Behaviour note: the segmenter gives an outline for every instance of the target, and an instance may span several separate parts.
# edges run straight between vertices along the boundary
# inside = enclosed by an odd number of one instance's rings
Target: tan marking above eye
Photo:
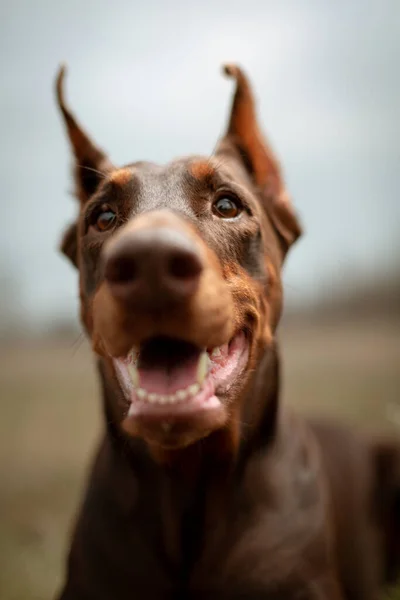
[[[213,176],[215,173],[215,169],[209,161],[202,160],[198,160],[190,164],[189,169],[190,172],[193,177],[199,180],[203,180]]]
[[[119,186],[122,186],[128,183],[132,178],[132,171],[128,168],[124,168],[116,170],[112,173],[109,179],[110,182]]]

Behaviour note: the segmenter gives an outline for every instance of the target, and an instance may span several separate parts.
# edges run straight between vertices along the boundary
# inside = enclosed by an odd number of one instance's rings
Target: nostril
[[[104,276],[109,285],[111,293],[118,299],[128,303],[150,307],[163,303],[180,302],[195,293],[200,281],[200,275],[203,269],[203,262],[201,254],[193,242],[181,232],[166,228],[151,228],[136,231],[130,235],[124,234],[106,249],[104,268]]]
[[[125,283],[132,282],[137,276],[137,266],[135,261],[130,256],[115,256],[109,258],[105,267],[105,276],[108,281],[112,283]]]
[[[170,254],[168,261],[168,274],[174,278],[183,280],[188,279],[193,279],[199,276],[202,269],[202,265],[198,256],[193,252],[187,252],[177,251]]]

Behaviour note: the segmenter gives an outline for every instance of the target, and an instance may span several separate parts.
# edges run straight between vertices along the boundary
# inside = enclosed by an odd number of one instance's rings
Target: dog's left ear
[[[224,70],[227,75],[233,77],[236,81],[236,88],[228,128],[225,136],[219,144],[216,151],[217,155],[231,154],[238,155],[260,193],[266,211],[280,237],[285,255],[289,248],[301,234],[301,229],[284,184],[280,166],[270,147],[264,138],[258,124],[255,107],[255,102],[249,81],[241,69],[235,65],[225,65]]]
[[[66,71],[66,67],[62,66],[59,71],[56,81],[56,93],[58,105],[63,116],[75,160],[74,170],[76,189],[76,195],[83,205],[97,189],[101,181],[107,174],[113,170],[113,166],[106,155],[88,136],[78,122],[65,101],[64,88],[64,80]]]
[[[88,136],[78,122],[65,101],[64,88],[64,81],[66,69],[63,65],[58,72],[56,83],[56,93],[57,101],[63,117],[74,156],[74,170],[76,195],[82,205],[95,193],[102,179],[113,170],[113,166],[106,155]],[[77,265],[78,248],[77,231],[77,223],[73,223],[68,227],[63,236],[60,246],[61,250],[76,267]]]

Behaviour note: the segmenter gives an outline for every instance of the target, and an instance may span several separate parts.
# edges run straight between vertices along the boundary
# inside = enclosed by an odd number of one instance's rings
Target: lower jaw
[[[156,419],[168,417],[173,418],[185,417],[199,411],[219,409],[222,403],[215,394],[214,383],[209,376],[205,381],[202,387],[198,393],[190,399],[177,403],[172,406],[167,404],[162,405],[158,404],[153,404],[146,402],[140,402],[133,391],[133,397],[130,404],[127,417],[146,416],[150,417],[152,416]]]
[[[185,447],[205,437],[217,429],[224,427],[228,419],[228,415],[225,402],[215,395],[214,382],[208,377],[201,390],[194,397],[173,406],[145,403],[140,403],[132,399],[127,415],[122,424],[123,430],[131,436],[139,436],[158,447],[172,450]]]
[[[123,430],[132,435],[138,435],[168,446],[179,446],[186,445],[220,427],[224,426],[228,419],[227,405],[229,400],[229,387],[241,378],[246,367],[249,349],[248,342],[242,333],[235,338],[234,347],[236,343],[236,365],[230,373],[231,377],[228,385],[226,379],[221,389],[221,382],[218,383],[218,364],[213,367],[206,377],[201,388],[197,393],[181,402],[166,403],[158,403],[139,400],[136,389],[124,390],[129,397],[129,407],[128,412],[122,423]],[[121,376],[118,361],[114,361],[117,373]]]
[[[173,449],[185,447],[206,436],[217,429],[224,427],[228,419],[227,404],[225,398],[216,395],[212,378],[208,377],[201,389],[196,395],[182,402],[172,405],[164,405],[139,402],[133,396],[126,416],[122,424],[123,430],[130,435],[142,437],[149,442],[161,447]]]
[[[208,408],[205,405],[203,409],[186,413],[159,415],[144,412],[133,415],[129,415],[122,421],[122,428],[129,436],[139,437],[154,446],[166,449],[180,449],[188,446],[199,440],[203,439],[213,432],[224,427],[228,421],[228,412],[224,404],[218,401],[215,406]]]

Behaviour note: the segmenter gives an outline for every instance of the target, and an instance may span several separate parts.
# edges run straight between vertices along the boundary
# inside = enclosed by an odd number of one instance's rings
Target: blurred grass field
[[[100,400],[91,355],[86,342],[75,342],[69,338],[4,344],[0,346],[0,481],[0,600],[42,600],[52,598],[61,582],[69,533],[80,496],[86,472],[101,426]],[[281,332],[282,352],[284,360],[283,379],[283,394],[286,401],[307,412],[326,414],[368,429],[389,431],[400,436],[400,319],[336,320],[308,323],[299,321],[286,323]]]

